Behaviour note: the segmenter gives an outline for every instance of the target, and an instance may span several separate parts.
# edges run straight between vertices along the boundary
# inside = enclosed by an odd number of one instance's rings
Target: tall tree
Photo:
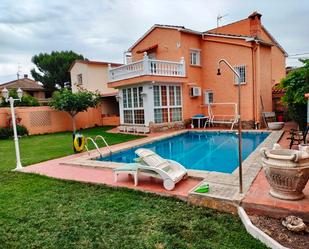
[[[304,95],[309,92],[309,59],[299,59],[305,65],[292,71],[288,74],[286,78],[281,81],[280,87],[286,90],[286,92],[282,99],[284,103],[288,104],[288,108],[291,118],[298,123],[300,129],[304,128],[306,124],[306,117],[307,113],[306,106],[307,101]]]
[[[52,108],[62,111],[68,112],[72,118],[73,128],[74,134],[76,130],[75,117],[79,112],[87,111],[86,110],[90,107],[94,107],[98,104],[100,96],[98,93],[94,93],[84,90],[74,93],[73,92],[65,88],[61,90],[54,92],[54,93],[51,100],[49,104]]]
[[[76,60],[83,60],[84,58],[83,56],[76,53],[72,51],[54,51],[49,54],[47,53],[41,53],[32,57],[32,62],[37,66],[38,72],[34,67],[31,71],[32,77],[37,81],[42,82],[45,89],[50,93],[56,90],[55,85],[57,84],[63,87],[65,82],[70,82],[70,75],[68,71],[71,64]]]

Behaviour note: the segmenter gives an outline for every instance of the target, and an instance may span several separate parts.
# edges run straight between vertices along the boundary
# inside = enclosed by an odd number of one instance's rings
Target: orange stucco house
[[[132,125],[144,125],[153,128],[171,127],[176,124],[177,126],[182,124],[196,114],[208,115],[208,104],[221,110],[221,114],[228,114],[234,110],[229,110],[228,104],[224,106],[215,103],[237,103],[237,88],[238,82],[232,72],[225,65],[221,69],[222,76],[217,76],[217,64],[220,59],[226,59],[238,72],[241,76],[240,85],[241,83],[242,100],[241,111],[244,124],[252,127],[256,124],[261,123],[261,111],[272,111],[272,86],[285,76],[285,60],[287,53],[261,23],[261,14],[254,12],[248,18],[204,32],[193,31],[182,26],[155,25],[133,44],[128,50],[131,54],[131,62],[119,67],[109,69],[109,86],[119,90],[118,96],[121,124]]]

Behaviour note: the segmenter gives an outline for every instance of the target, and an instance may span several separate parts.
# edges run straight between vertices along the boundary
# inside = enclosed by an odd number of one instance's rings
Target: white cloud
[[[0,82],[5,82],[4,78],[14,79],[17,71],[18,62],[22,65],[23,73],[28,73],[33,66],[31,62],[31,56],[41,52],[50,52],[54,50],[72,50],[90,59],[107,61],[122,62],[122,53],[155,23],[181,25],[203,32],[216,26],[216,15],[221,14],[229,14],[221,20],[224,24],[245,18],[252,12],[256,10],[263,14],[262,21],[267,28],[289,53],[309,52],[309,34],[306,26],[309,3],[304,0],[300,0],[297,4],[291,0],[284,1],[276,0],[270,1],[264,0],[253,2],[236,0],[232,1],[190,0],[113,0],[65,1],[61,0],[47,1],[22,0],[17,1],[1,0],[0,8]],[[295,58],[287,63],[295,64]],[[4,77],[2,75],[12,75]]]

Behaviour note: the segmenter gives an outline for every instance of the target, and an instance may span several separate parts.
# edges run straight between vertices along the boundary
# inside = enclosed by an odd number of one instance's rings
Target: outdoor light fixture
[[[8,101],[9,95],[9,91],[5,88],[3,88],[2,93],[2,95],[6,102]]]
[[[55,84],[55,88],[58,90],[61,90],[61,85],[57,84]]]
[[[120,98],[121,100],[121,95],[119,94],[118,93],[115,97],[117,102],[119,102]]]
[[[243,193],[242,171],[242,134],[241,129],[242,131],[241,122],[241,91],[240,76],[238,72],[234,69],[228,61],[224,59],[220,59],[218,62],[217,73],[217,75],[221,75],[220,67],[221,63],[225,63],[237,77],[238,79],[238,111],[237,109],[238,115],[238,150],[239,168],[239,193]]]
[[[20,102],[23,95],[23,92],[21,88],[18,88],[17,93],[17,95],[19,99]]]
[[[14,138],[16,157],[16,166],[15,170],[23,169],[22,168],[22,164],[21,164],[19,147],[17,130],[16,125],[16,121],[14,107],[14,101],[21,101],[22,95],[23,97],[23,93],[22,89],[18,88],[17,93],[18,99],[14,99],[13,97],[9,97],[9,93],[8,89],[4,88],[2,91],[2,95],[5,100],[5,101],[10,103],[10,108],[11,112],[13,129],[14,134]]]

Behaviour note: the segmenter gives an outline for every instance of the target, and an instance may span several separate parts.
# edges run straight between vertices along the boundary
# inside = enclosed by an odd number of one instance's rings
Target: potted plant
[[[285,149],[281,149],[280,146],[276,146],[275,148],[271,150],[264,148],[261,149],[262,159],[262,163],[264,171],[269,184],[270,184],[270,195],[277,198],[288,200],[298,200],[304,198],[303,190],[308,182],[309,176],[309,153],[306,151],[302,151]]]

